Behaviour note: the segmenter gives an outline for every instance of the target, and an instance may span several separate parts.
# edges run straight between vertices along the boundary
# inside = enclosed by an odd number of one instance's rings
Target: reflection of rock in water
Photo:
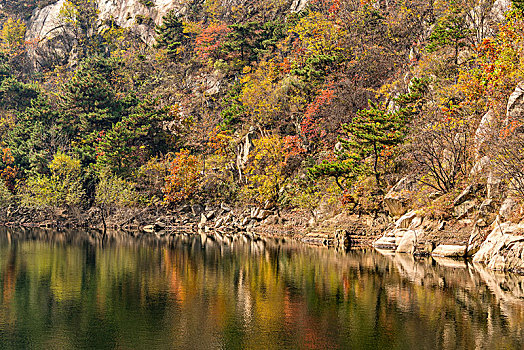
[[[273,312],[272,307],[279,310],[274,317],[283,317],[290,323],[313,317],[308,311],[326,312],[319,307],[334,300],[328,307],[350,319],[356,314],[344,314],[354,307],[362,311],[357,322],[367,322],[365,317],[373,315],[375,324],[386,328],[397,324],[416,335],[424,329],[434,329],[436,334],[427,334],[429,343],[445,347],[462,347],[464,340],[472,341],[467,347],[485,348],[493,335],[516,331],[521,333],[524,320],[524,307],[521,299],[524,295],[524,282],[520,276],[508,274],[497,275],[481,267],[471,265],[465,262],[415,257],[403,254],[381,254],[374,251],[351,251],[344,253],[330,249],[313,247],[296,242],[277,239],[264,239],[251,235],[216,235],[211,233],[194,236],[181,234],[173,236],[142,235],[135,237],[113,231],[105,235],[96,232],[25,230],[7,231],[0,231],[0,247],[30,241],[38,240],[55,244],[61,249],[71,245],[92,246],[94,249],[77,249],[78,254],[92,254],[96,264],[105,264],[98,271],[114,270],[117,286],[135,271],[147,271],[134,278],[147,280],[143,288],[159,293],[156,283],[164,278],[169,281],[170,297],[182,306],[190,296],[204,293],[198,288],[208,288],[207,298],[223,297],[215,305],[234,300],[239,317],[246,323],[253,324],[261,312]],[[55,291],[55,295],[81,295],[82,280],[71,279],[69,289]],[[192,314],[203,317],[209,313],[207,299],[200,310],[190,304]],[[117,260],[123,250],[127,260]],[[121,266],[125,266],[127,274],[119,273]],[[316,325],[327,320],[316,320]],[[131,248],[118,250],[122,246]]]

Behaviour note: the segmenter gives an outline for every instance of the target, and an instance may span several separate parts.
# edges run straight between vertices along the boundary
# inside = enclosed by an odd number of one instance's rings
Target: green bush
[[[37,174],[29,177],[21,191],[21,201],[24,206],[33,207],[50,207],[79,206],[85,196],[81,180],[82,171],[80,161],[69,156],[61,152],[57,152],[54,157],[49,166],[51,173],[50,175]]]
[[[100,180],[96,188],[95,203],[101,207],[107,208],[114,207],[132,207],[140,203],[140,197],[135,189],[135,184],[118,177],[108,172],[105,172],[100,175]]]

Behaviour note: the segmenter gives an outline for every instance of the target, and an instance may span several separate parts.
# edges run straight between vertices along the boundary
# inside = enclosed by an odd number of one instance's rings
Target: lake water
[[[282,349],[522,349],[524,345],[524,278],[518,275],[493,273],[480,266],[460,262],[413,258],[406,255],[387,255],[372,251],[351,251],[346,253],[289,242],[236,240],[232,242],[182,236],[161,240],[151,237],[133,238],[120,234],[104,236],[95,233],[5,230],[0,230],[0,349],[66,349],[70,348],[123,349]]]

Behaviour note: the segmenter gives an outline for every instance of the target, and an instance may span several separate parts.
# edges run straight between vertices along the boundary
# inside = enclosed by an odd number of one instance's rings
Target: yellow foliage
[[[241,100],[243,104],[250,112],[256,122],[263,125],[267,124],[279,117],[283,113],[281,99],[283,98],[282,89],[278,78],[280,73],[278,64],[273,61],[263,61],[258,66],[254,72],[243,77],[241,81],[243,85],[242,87]]]
[[[1,35],[2,49],[5,51],[11,52],[16,50],[20,48],[24,43],[24,39],[26,31],[26,26],[20,19],[16,20],[12,18],[8,18],[3,27],[1,31]]]
[[[300,19],[294,27],[289,30],[289,34],[298,35],[298,43],[299,47],[296,58],[298,62],[303,63],[312,56],[321,55],[332,55],[336,53],[342,54],[344,50],[342,42],[348,34],[337,21],[319,12],[312,11],[306,16]]]
[[[303,151],[292,137],[283,138],[277,135],[265,137],[253,141],[254,145],[254,149],[246,170],[246,174],[247,186],[242,190],[246,197],[253,198],[260,203],[270,202],[274,202],[278,200],[281,191],[289,179],[291,174],[289,169],[287,169],[290,158],[299,154]]]

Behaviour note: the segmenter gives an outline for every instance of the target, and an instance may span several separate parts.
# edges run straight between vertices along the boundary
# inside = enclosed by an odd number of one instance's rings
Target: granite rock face
[[[524,271],[524,225],[508,222],[500,224],[496,223],[492,231],[487,237],[480,247],[479,251],[474,255],[473,262],[486,264],[489,269],[493,270],[506,271],[510,270],[517,271]]]
[[[391,215],[395,217],[399,217],[405,214],[410,208],[413,194],[417,187],[417,182],[414,178],[410,177],[404,177],[388,192],[384,198],[384,202],[386,205]]]
[[[524,117],[524,82],[520,82],[510,96],[508,102],[506,112],[506,123],[509,123],[511,121],[521,121]]]
[[[35,10],[27,24],[26,41],[32,43],[28,53],[36,70],[52,63],[67,63],[75,58],[75,38],[60,17],[60,10],[64,4],[65,0],[58,0],[47,6]],[[118,26],[125,28],[133,28],[134,33],[146,43],[153,44],[155,40],[154,25],[160,25],[165,15],[172,10],[180,16],[184,16],[189,10],[191,4],[183,0],[153,0],[151,6],[142,0],[98,0],[99,21],[112,19]],[[226,12],[231,12],[239,5],[246,3],[246,0],[219,0],[219,5]],[[306,6],[308,0],[289,0],[289,11],[293,12],[300,11]]]

